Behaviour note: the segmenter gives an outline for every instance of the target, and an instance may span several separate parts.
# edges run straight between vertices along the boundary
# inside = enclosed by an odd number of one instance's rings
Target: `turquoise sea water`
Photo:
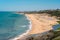
[[[28,24],[29,26],[29,20],[27,20],[26,16],[21,14],[17,14],[13,12],[0,12],[0,40],[8,40],[17,36],[18,35],[22,34],[22,33],[27,32],[25,31],[29,29]]]

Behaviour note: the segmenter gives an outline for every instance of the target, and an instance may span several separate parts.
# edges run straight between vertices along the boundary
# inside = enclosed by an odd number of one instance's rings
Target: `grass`
[[[57,30],[60,30],[60,28],[57,28]]]
[[[60,40],[60,31],[54,31],[53,30],[54,36],[52,40]]]
[[[52,40],[60,40],[60,36],[57,37]]]
[[[56,21],[59,23],[60,25],[60,21]]]

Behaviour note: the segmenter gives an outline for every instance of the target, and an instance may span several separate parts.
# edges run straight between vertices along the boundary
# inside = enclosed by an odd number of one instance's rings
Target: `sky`
[[[35,11],[48,9],[55,9],[59,8],[60,10],[60,0],[0,0],[0,11]]]

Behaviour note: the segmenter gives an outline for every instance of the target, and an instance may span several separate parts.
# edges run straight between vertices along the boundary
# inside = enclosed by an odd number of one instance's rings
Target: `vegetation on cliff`
[[[47,32],[44,33],[46,34],[41,35],[43,34],[36,34],[30,35],[25,39],[28,40],[60,40],[60,31],[55,31],[51,30]]]
[[[57,28],[57,30],[60,30],[60,28]]]
[[[52,15],[50,16],[55,16],[60,17],[60,9],[55,9],[57,10],[47,10],[39,11],[39,13],[47,13]]]
[[[56,9],[52,10],[45,10],[35,11],[23,12],[26,13],[30,14],[33,13],[31,14],[35,13],[33,14],[37,13],[40,14],[45,13],[50,14],[52,16],[56,16],[60,18],[60,9]]]
[[[60,25],[60,21],[56,21],[59,23]]]

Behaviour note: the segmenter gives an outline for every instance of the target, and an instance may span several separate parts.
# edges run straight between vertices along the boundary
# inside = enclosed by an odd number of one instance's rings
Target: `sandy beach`
[[[59,23],[55,22],[57,21],[56,17],[51,17],[50,15],[46,14],[25,14],[31,22],[32,28],[29,30],[31,31],[29,31],[25,34],[14,39],[15,40],[24,40],[25,36],[28,35],[41,33],[48,31],[53,29],[52,26]]]
[[[28,34],[35,34],[42,33],[46,31],[48,31],[54,28],[51,27],[56,24],[58,23],[56,21],[58,20],[54,17],[52,17],[46,14],[26,14],[27,17],[28,15],[28,17],[32,23],[32,28]]]

